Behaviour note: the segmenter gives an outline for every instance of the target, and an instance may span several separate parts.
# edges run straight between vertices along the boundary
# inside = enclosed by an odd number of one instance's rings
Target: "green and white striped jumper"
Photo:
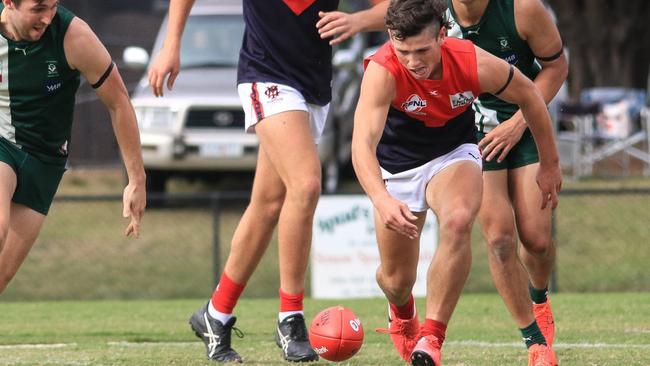
[[[514,0],[490,0],[482,17],[478,23],[468,27],[462,27],[457,23],[451,0],[448,0],[447,18],[452,22],[452,26],[447,35],[470,40],[476,45],[488,52],[503,59],[517,68],[530,79],[534,80],[541,69],[526,41],[520,38],[516,30],[514,11]],[[488,93],[480,95],[473,105],[476,115],[476,123],[480,132],[487,133],[498,124],[510,118],[520,108],[516,105],[506,102]]]
[[[41,38],[35,42],[21,41],[16,42],[0,34],[0,137],[12,142],[22,149],[46,163],[65,164],[68,154],[68,143],[70,139],[75,101],[75,95],[80,83],[80,73],[71,69],[66,60],[63,43],[65,34],[75,14],[58,5],[57,13]],[[0,2],[0,12],[5,11],[4,6]]]

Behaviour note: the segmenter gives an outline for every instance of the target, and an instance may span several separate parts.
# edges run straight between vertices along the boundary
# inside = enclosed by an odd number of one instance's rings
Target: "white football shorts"
[[[475,144],[466,143],[459,146],[447,154],[438,157],[418,167],[406,171],[393,174],[381,168],[382,179],[384,180],[387,190],[391,196],[407,205],[412,212],[423,212],[429,209],[429,205],[426,201],[426,188],[428,183],[434,176],[447,167],[457,162],[466,160],[476,163],[479,168],[482,168],[482,158],[477,145]]]
[[[288,111],[299,110],[305,111],[309,114],[310,126],[315,143],[318,144],[322,135],[325,125],[329,109],[329,104],[323,106],[307,103],[302,94],[297,90],[289,86],[275,83],[259,82],[238,84],[238,91],[245,115],[245,131],[248,133],[255,133],[255,125],[260,122],[265,118],[276,114]]]

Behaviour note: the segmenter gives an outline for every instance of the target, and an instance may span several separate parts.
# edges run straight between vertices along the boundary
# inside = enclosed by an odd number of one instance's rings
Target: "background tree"
[[[571,96],[576,97],[583,88],[605,86],[620,86],[647,89],[648,85],[650,58],[650,0],[629,0],[625,1],[607,0],[546,0],[552,7],[558,19],[558,25],[565,45],[569,50],[570,71],[568,78]]]

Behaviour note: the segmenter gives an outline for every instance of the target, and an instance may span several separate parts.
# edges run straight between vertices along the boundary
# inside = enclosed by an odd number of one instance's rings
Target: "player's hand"
[[[356,18],[355,14],[350,14],[338,11],[328,12],[319,11],[319,15],[321,19],[317,22],[316,26],[319,34],[322,39],[328,38],[332,38],[329,43],[331,46],[342,42],[357,33],[361,31],[361,26],[359,21],[354,18]]]
[[[536,179],[538,185],[540,189],[542,198],[541,209],[545,209],[549,204],[552,209],[556,208],[558,204],[559,198],[558,196],[562,185],[562,172],[559,163],[549,164],[540,163]]]
[[[172,90],[174,82],[180,70],[180,59],[179,50],[175,50],[168,47],[163,47],[152,63],[148,73],[149,83],[152,88],[153,94],[157,97],[163,96],[163,85],[165,82],[166,77],[168,82],[166,82],[168,90]]]
[[[526,126],[522,116],[518,113],[511,118],[498,125],[483,138],[479,143],[479,148],[485,160],[490,161],[498,156],[497,162],[502,162],[513,147],[518,143],[526,129]]]
[[[136,238],[139,237],[140,223],[142,216],[143,216],[146,204],[146,193],[144,185],[138,185],[130,183],[125,187],[123,194],[123,218],[130,218],[130,222],[125,231],[126,236],[133,234]]]
[[[406,204],[393,198],[393,197],[388,196],[375,202],[375,206],[380,216],[382,222],[385,227],[407,237],[412,240],[418,237],[418,228],[414,223],[418,218],[410,210]]]

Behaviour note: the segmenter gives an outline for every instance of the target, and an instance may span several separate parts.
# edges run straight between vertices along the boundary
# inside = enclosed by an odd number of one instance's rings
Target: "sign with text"
[[[319,201],[314,218],[313,239],[311,254],[311,280],[312,298],[351,298],[382,297],[383,293],[376,283],[375,276],[380,260],[374,226],[374,211],[371,201],[364,195],[334,195],[330,196],[322,196]],[[417,270],[417,280],[413,290],[414,296],[426,296],[426,274],[437,245],[437,226],[434,214],[429,210],[420,240],[420,257]]]

